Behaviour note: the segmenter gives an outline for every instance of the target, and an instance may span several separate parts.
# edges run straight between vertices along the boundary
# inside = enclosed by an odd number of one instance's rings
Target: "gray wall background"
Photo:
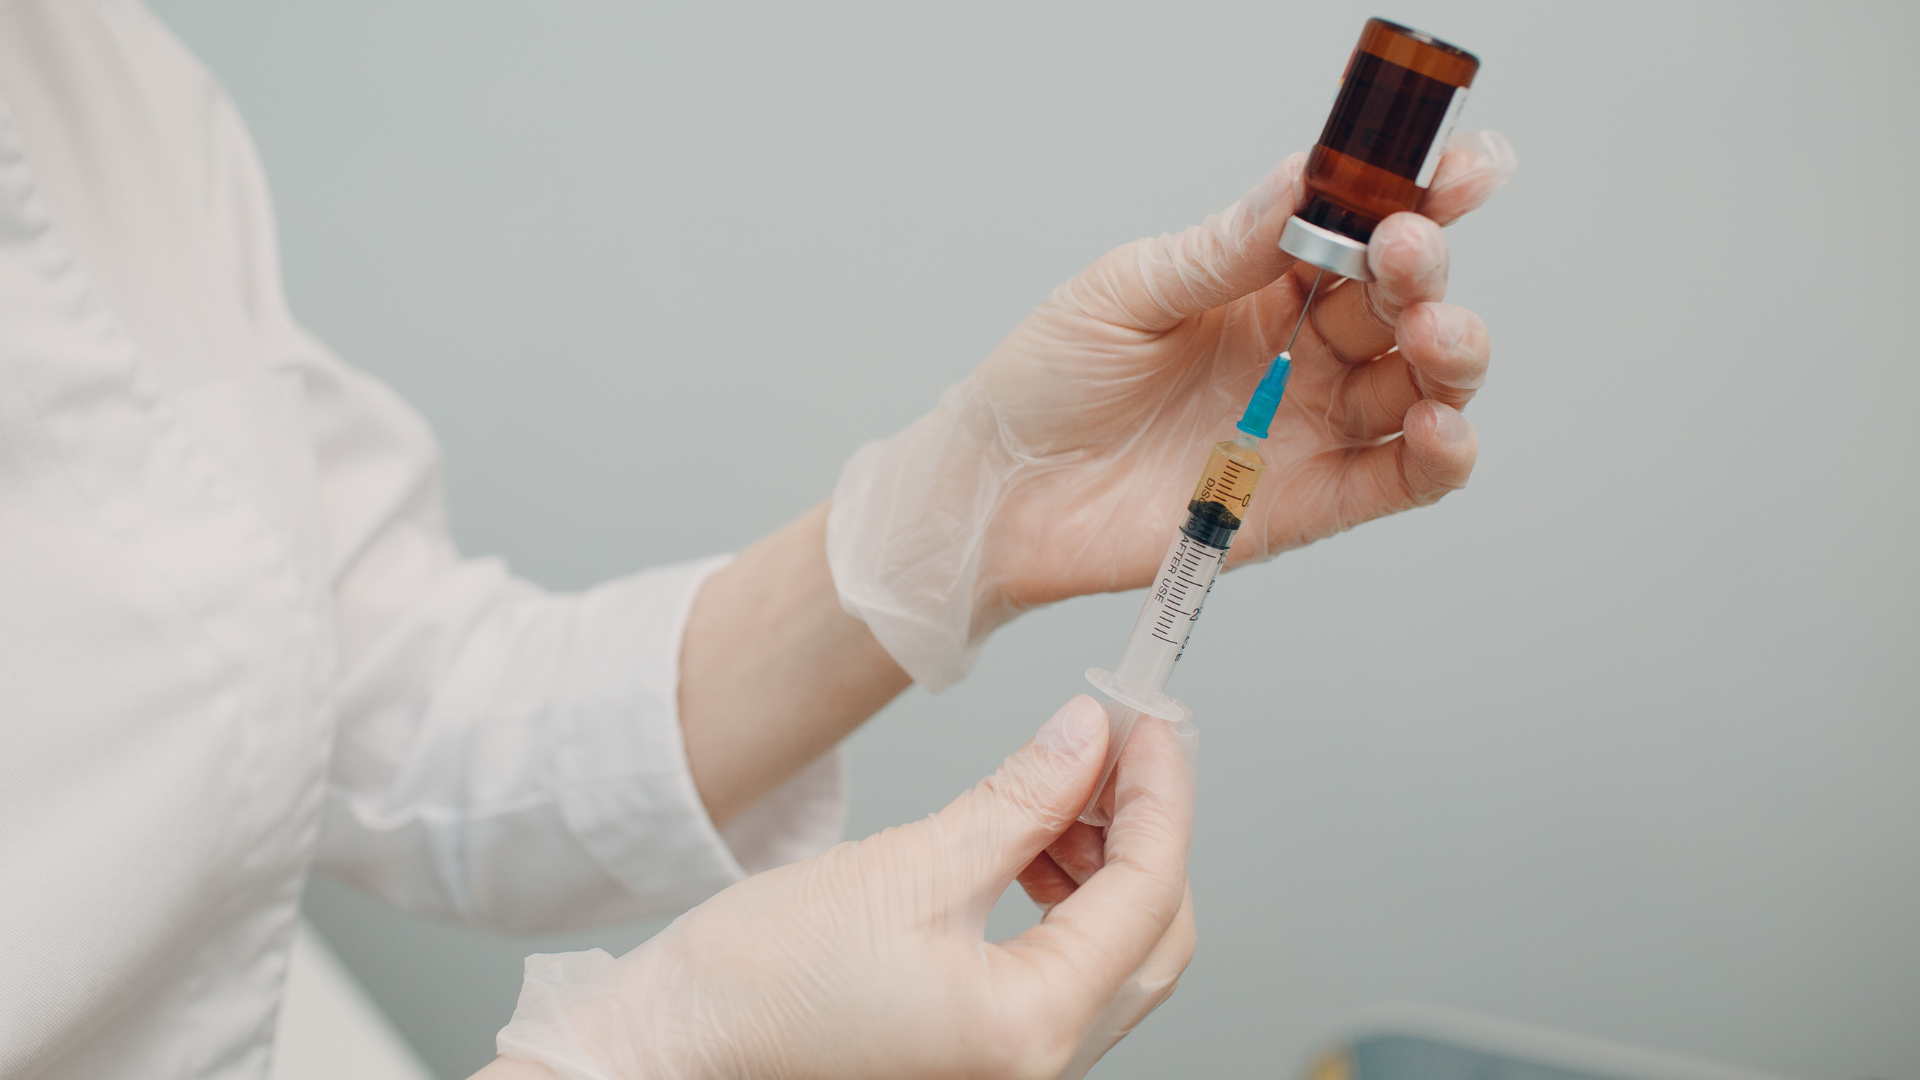
[[[1379,998],[1412,998],[1807,1078],[1920,1078],[1920,481],[1920,368],[1913,364],[1920,19],[1912,6],[1643,3],[1567,6],[1408,0],[1380,12],[1468,45],[1486,61],[1465,123],[1504,129],[1522,152],[1520,176],[1485,212],[1453,229],[1455,298],[1482,311],[1496,336],[1493,381],[1472,408],[1483,456],[1468,492],[1224,580],[1174,687],[1224,686],[1187,694],[1206,735],[1193,873],[1202,945],[1178,995],[1100,1067],[1097,1076],[1288,1075],[1334,1017]],[[254,128],[275,185],[295,308],[348,358],[391,381],[434,421],[446,445],[458,536],[555,588],[750,542],[824,496],[849,450],[915,417],[1051,288],[1113,244],[1198,221],[1315,136],[1367,5],[1274,3],[661,6],[618,3],[159,0],[157,7],[226,80]],[[1119,648],[1138,602],[1133,595],[1082,600],[1029,616],[996,639],[966,685],[938,698],[913,691],[852,739],[855,835],[930,812],[992,767]],[[508,940],[400,916],[317,880],[310,913],[434,1067],[450,1078],[487,1061],[527,951],[636,944],[652,927]],[[711,537],[678,526],[679,478],[717,450],[754,463],[738,508],[701,506]],[[995,916],[1003,933],[1032,921],[1017,897]]]

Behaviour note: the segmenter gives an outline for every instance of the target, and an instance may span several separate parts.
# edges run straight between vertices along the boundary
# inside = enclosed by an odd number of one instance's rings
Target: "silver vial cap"
[[[1293,216],[1286,223],[1278,245],[1282,250],[1305,262],[1340,276],[1364,282],[1373,280],[1366,258],[1367,245],[1361,242]]]

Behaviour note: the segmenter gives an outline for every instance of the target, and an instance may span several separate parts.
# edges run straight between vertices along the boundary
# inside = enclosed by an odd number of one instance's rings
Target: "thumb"
[[[1444,226],[1449,224],[1482,204],[1511,179],[1518,167],[1517,155],[1506,136],[1494,131],[1475,131],[1455,135],[1448,140],[1436,173],[1419,206],[1419,212]]]
[[[1165,331],[1186,318],[1253,292],[1275,280],[1296,261],[1277,246],[1286,221],[1302,200],[1306,153],[1295,153],[1233,205],[1180,233],[1142,239],[1113,250],[1061,289],[1059,299],[1094,318],[1146,332]]]
[[[1103,707],[1084,693],[1067,702],[1019,751],[1007,758],[996,772],[939,812],[930,822],[948,853],[949,865],[966,868],[966,892],[983,895],[989,907],[1027,864],[1073,822],[1089,800],[1105,757],[1108,723]]]

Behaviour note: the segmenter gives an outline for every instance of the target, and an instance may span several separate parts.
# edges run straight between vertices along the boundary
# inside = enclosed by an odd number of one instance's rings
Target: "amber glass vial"
[[[1433,178],[1445,143],[1479,67],[1477,57],[1430,35],[1376,18],[1368,20],[1347,66],[1331,115],[1309,158],[1306,171],[1307,203],[1287,224],[1280,246],[1305,261],[1342,276],[1368,281],[1364,249],[1376,226],[1388,215],[1416,208]]]

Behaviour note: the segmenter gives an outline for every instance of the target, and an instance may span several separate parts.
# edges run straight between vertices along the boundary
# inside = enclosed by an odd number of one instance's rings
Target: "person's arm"
[[[691,610],[682,642],[680,708],[687,758],[696,786],[713,821],[722,827],[805,764],[819,757],[910,685],[911,680],[875,639],[865,623],[843,611],[827,562],[824,542],[827,506],[823,504],[751,547],[704,583]]]
[[[290,327],[285,362],[298,375],[321,501],[338,664],[336,726],[317,857],[320,869],[396,907],[518,932],[610,924],[678,913],[747,874],[818,852],[840,839],[845,795],[836,759],[817,760],[817,742],[792,751],[779,778],[757,794],[763,811],[738,819],[721,835],[692,775],[680,713],[682,642],[698,596],[706,614],[729,610],[726,590],[707,591],[709,579],[727,568],[717,559],[651,569],[575,593],[554,592],[515,578],[498,560],[463,556],[447,531],[437,448],[423,420],[383,385],[337,360],[316,340]],[[807,579],[776,561],[770,569],[782,581],[746,603],[784,606],[778,624],[796,624],[809,592],[782,593]],[[755,630],[721,622],[742,657],[754,655]],[[761,648],[795,657],[776,628]],[[774,665],[763,676],[796,678],[793,665]],[[744,558],[744,571],[767,565],[757,550]],[[697,712],[703,684],[697,676],[691,689]]]

